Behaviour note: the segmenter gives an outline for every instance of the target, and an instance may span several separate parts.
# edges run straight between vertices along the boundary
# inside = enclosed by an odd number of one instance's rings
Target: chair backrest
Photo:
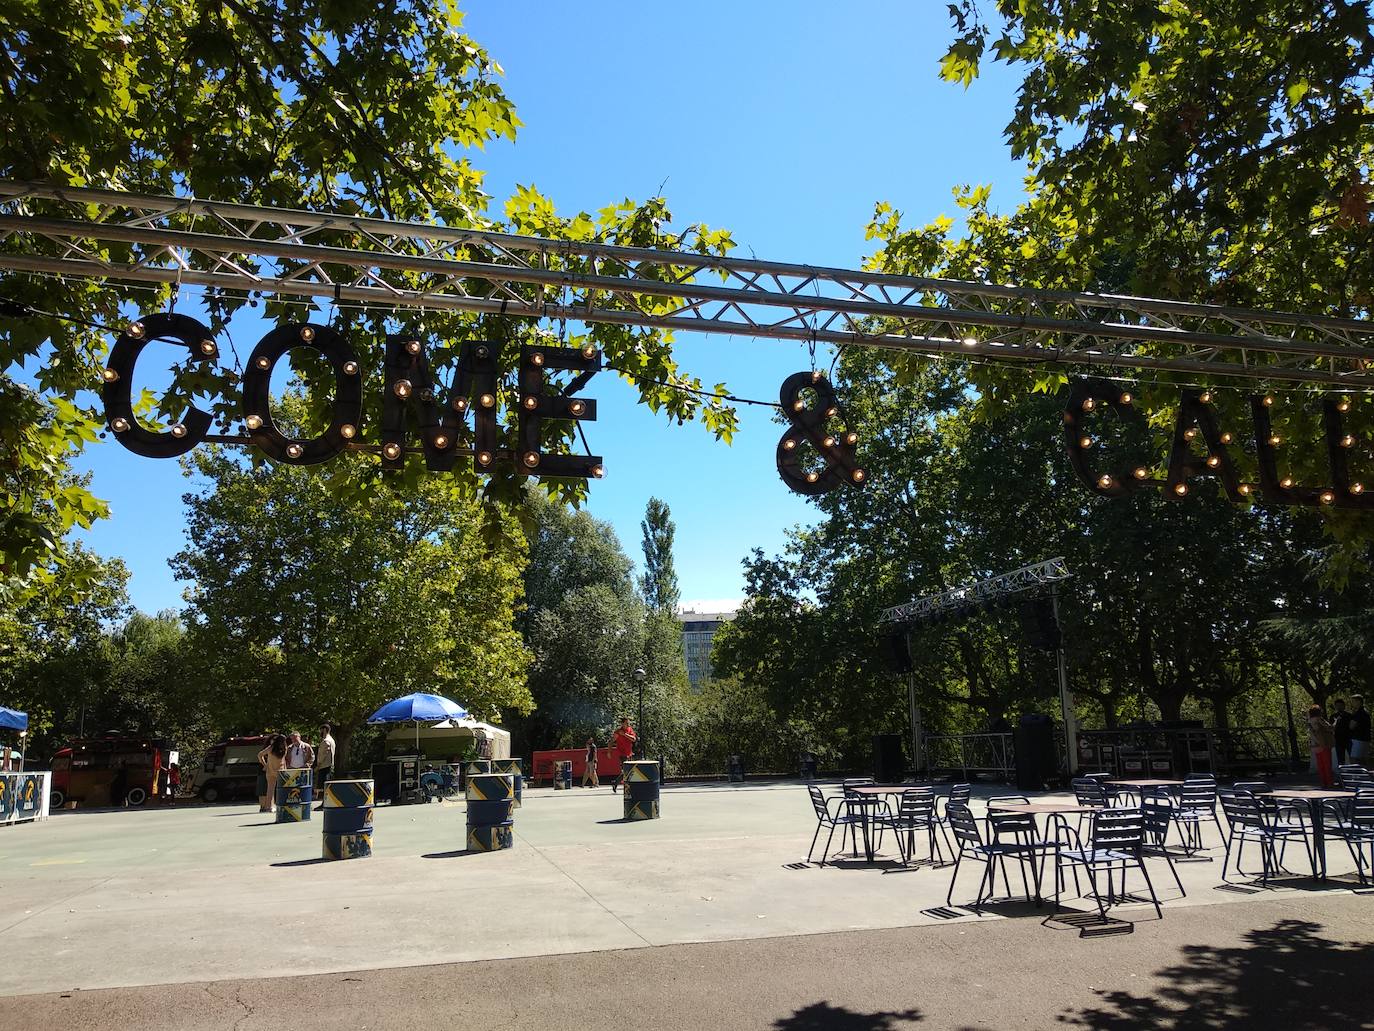
[[[977,821],[966,803],[953,802],[949,804],[946,811],[948,822],[961,849],[981,847],[983,843]]]
[[[815,813],[818,818],[828,820],[830,816],[827,806],[826,800],[821,790],[816,785],[808,785],[808,790],[813,806]]]
[[[1166,839],[1174,808],[1167,797],[1160,795],[1143,797],[1141,809],[1146,830],[1152,842],[1158,845],[1162,844]]]
[[[918,824],[930,822],[933,818],[935,802],[935,797],[931,791],[917,788],[904,791],[900,796],[898,810],[898,816],[901,820]]]
[[[1274,790],[1272,786],[1264,782],[1235,782],[1233,788],[1238,792],[1247,791],[1255,795],[1271,794]]]
[[[1037,830],[1034,816],[1030,814],[994,812],[990,811],[988,815],[988,822],[994,840],[1004,835],[1029,834],[1034,836]]]
[[[1218,780],[1215,775],[1210,773],[1193,773],[1187,775],[1184,779],[1185,785],[1197,783],[1216,785]]]
[[[967,804],[971,798],[971,785],[967,783],[956,783],[951,785],[950,792],[948,798],[950,803],[960,803]]]
[[[1078,778],[1097,780],[1102,784],[1111,779],[1112,775],[1106,772],[1085,772],[1079,771]]]
[[[852,789],[856,787],[869,786],[875,783],[873,778],[849,778],[842,781],[842,787],[846,796],[850,795]]]
[[[1143,847],[1145,830],[1144,813],[1139,809],[1129,808],[1104,809],[1093,815],[1092,834],[1092,846],[1094,850],[1137,851]]]
[[[1234,789],[1230,790],[1219,790],[1218,795],[1229,824],[1262,829],[1265,825],[1264,813],[1260,802],[1253,792],[1243,789]]]
[[[1358,788],[1354,799],[1350,803],[1350,818],[1353,823],[1366,827],[1374,827],[1374,788]]]
[[[1218,789],[1215,782],[1194,781],[1185,783],[1180,790],[1179,800],[1182,808],[1194,810],[1203,809],[1214,811],[1217,798]]]
[[[1356,765],[1342,765],[1339,770],[1339,778],[1342,784],[1348,788],[1374,787],[1374,774],[1364,767]]]
[[[1107,806],[1106,792],[1103,785],[1100,781],[1090,778],[1075,778],[1071,784],[1077,803],[1082,806],[1090,806],[1103,808]]]

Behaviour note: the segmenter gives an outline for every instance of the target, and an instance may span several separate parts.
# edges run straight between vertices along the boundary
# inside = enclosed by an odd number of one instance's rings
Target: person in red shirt
[[[615,732],[613,738],[613,746],[616,751],[618,759],[622,764],[634,754],[637,742],[637,735],[631,724],[628,716],[622,716],[619,728]],[[624,779],[623,764],[612,786],[614,793],[618,793],[619,787]]]

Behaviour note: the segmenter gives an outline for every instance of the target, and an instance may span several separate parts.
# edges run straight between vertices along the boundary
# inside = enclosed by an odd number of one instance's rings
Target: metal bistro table
[[[1326,880],[1326,863],[1323,803],[1328,800],[1337,799],[1353,799],[1356,793],[1352,791],[1317,789],[1277,789],[1262,797],[1306,802],[1310,817],[1312,836],[1312,867],[1313,877],[1318,880]]]
[[[871,833],[872,812],[886,795],[901,795],[907,791],[925,789],[933,791],[933,785],[925,784],[904,784],[902,785],[864,785],[846,789],[845,798],[847,815],[853,815],[856,807],[860,818],[866,863],[874,863],[874,852]],[[856,800],[850,796],[860,796]]]
[[[1025,803],[989,803],[989,812],[1029,815],[1033,817],[1043,815],[1051,817],[1051,821],[1059,825],[1063,831],[1062,837],[1056,833],[1054,840],[1056,850],[1060,844],[1068,843],[1070,829],[1066,817],[1070,815],[1081,816],[1087,814],[1093,814],[1099,811],[1098,807],[1080,805],[1075,802],[1029,802]],[[1034,900],[1038,905],[1042,900],[1041,887],[1043,867],[1036,872],[1036,890]]]

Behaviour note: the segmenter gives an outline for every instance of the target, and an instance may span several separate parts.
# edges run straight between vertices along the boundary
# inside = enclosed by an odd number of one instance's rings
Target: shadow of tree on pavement
[[[779,1018],[773,1025],[776,1031],[898,1031],[905,1024],[922,1020],[921,1012],[915,1009],[861,1013],[823,1002],[817,1002],[798,1010],[788,1017]]]
[[[1163,983],[1152,995],[1143,996],[1125,992],[1105,992],[1100,1007],[1066,1011],[1058,1020],[1066,1024],[1108,1031],[1148,1027],[1171,1031],[1211,1031],[1217,1029],[1304,1031],[1366,1027],[1373,1014],[1368,989],[1374,943],[1337,941],[1321,936],[1322,924],[1288,918],[1269,928],[1246,932],[1242,943],[1233,946],[1185,945],[1181,962],[1154,972]]]

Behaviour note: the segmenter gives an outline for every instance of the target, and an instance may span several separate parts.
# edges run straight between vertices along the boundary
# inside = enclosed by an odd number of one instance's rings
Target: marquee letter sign
[[[1347,397],[1323,399],[1323,424],[1331,486],[1302,487],[1278,470],[1278,449],[1283,441],[1274,431],[1270,413],[1276,399],[1270,394],[1249,397],[1257,476],[1255,482],[1243,482],[1231,452],[1237,438],[1218,424],[1211,391],[1187,389],[1181,393],[1165,479],[1153,479],[1144,457],[1120,468],[1106,469],[1092,462],[1095,442],[1091,424],[1108,411],[1114,412],[1144,440],[1147,431],[1144,416],[1132,407],[1132,394],[1117,384],[1099,379],[1079,379],[1072,383],[1063,417],[1067,454],[1075,474],[1091,490],[1105,497],[1122,497],[1138,489],[1159,488],[1170,499],[1184,499],[1192,489],[1190,481],[1202,477],[1216,478],[1228,498],[1237,503],[1257,494],[1270,503],[1294,506],[1323,506],[1364,511],[1374,510],[1374,501],[1361,481],[1351,481],[1348,456],[1357,439],[1345,431],[1342,416],[1351,406]]]
[[[862,485],[867,477],[865,471],[856,464],[855,450],[858,434],[849,430],[829,429],[829,423],[839,415],[838,401],[832,386],[822,372],[797,372],[785,380],[780,391],[781,409],[791,424],[777,445],[777,465],[780,476],[789,488],[798,493],[815,496],[829,492],[843,483]],[[809,443],[824,464],[824,469],[806,469],[802,460],[804,443]],[[815,404],[811,406],[803,396],[805,390],[813,391]]]
[[[418,435],[429,470],[452,471],[459,455],[470,454],[477,472],[488,472],[504,457],[522,474],[561,478],[600,478],[605,474],[602,457],[544,453],[541,437],[544,420],[594,421],[597,402],[573,395],[601,368],[601,353],[593,346],[574,348],[527,346],[521,349],[517,445],[513,452],[498,448],[499,371],[497,345],[481,341],[464,342],[450,396],[440,398],[422,340],[408,333],[386,337],[380,446],[359,443],[363,416],[362,367],[349,341],[328,326],[309,324],[283,325],[267,333],[254,348],[242,377],[241,410],[248,437],[208,437],[213,417],[192,405],[184,420],[165,432],[153,432],[138,423],[132,405],[132,382],[137,359],[148,341],[159,340],[185,345],[194,361],[213,361],[219,353],[208,329],[192,317],[175,314],[154,314],[138,318],[118,337],[102,377],[107,424],[123,446],[145,457],[170,458],[184,454],[203,441],[252,444],[273,461],[294,465],[320,464],[349,449],[378,450],[384,469],[401,469],[409,440]],[[330,426],[312,439],[293,439],[274,422],[270,405],[270,382],[276,363],[295,348],[312,348],[324,356],[335,377]],[[571,371],[577,375],[562,390],[548,381],[548,371]],[[471,448],[460,446],[460,438],[471,436]],[[467,418],[471,410],[474,427],[469,434]]]

